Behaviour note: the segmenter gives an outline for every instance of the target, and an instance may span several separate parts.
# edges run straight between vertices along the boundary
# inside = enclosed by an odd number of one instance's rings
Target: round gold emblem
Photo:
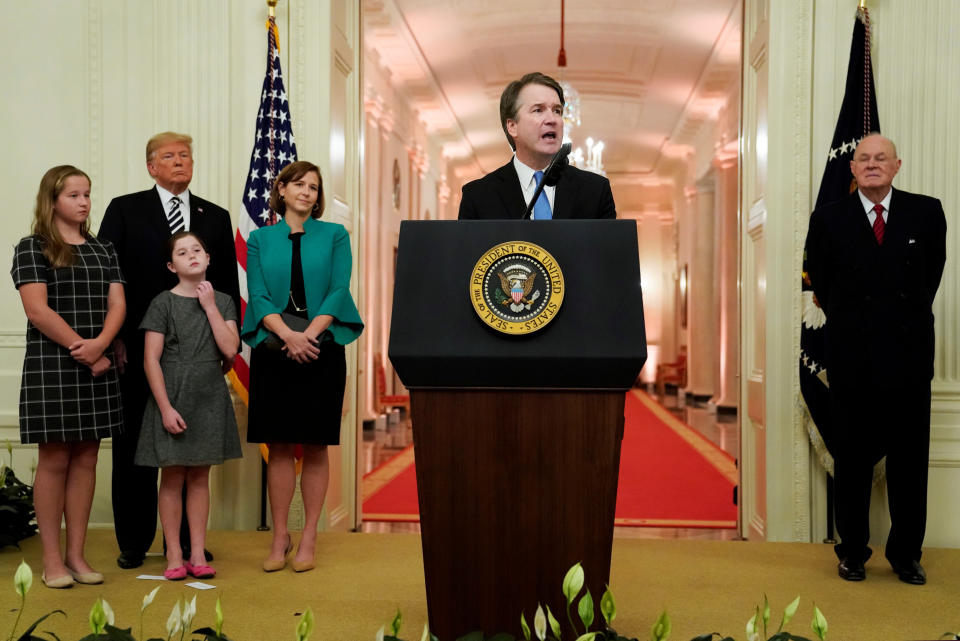
[[[476,312],[483,322],[495,330],[512,335],[525,335],[541,329],[551,322],[559,310],[564,296],[564,279],[559,265],[552,255],[540,246],[523,241],[511,241],[497,244],[482,255],[471,272],[469,289],[471,302]]]

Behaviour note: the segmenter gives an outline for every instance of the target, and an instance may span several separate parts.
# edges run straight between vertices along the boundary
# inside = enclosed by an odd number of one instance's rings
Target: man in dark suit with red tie
[[[500,119],[505,135],[515,154],[510,162],[482,178],[471,182],[463,187],[458,219],[519,219],[524,217],[528,206],[552,158],[561,148],[563,136],[563,90],[556,80],[541,73],[529,73],[518,80],[511,82],[502,93],[500,101]],[[609,182],[605,177],[569,166],[563,168],[555,185],[547,184],[534,206],[531,216],[534,220],[549,219],[587,219],[616,218],[615,206]]]
[[[144,335],[138,328],[153,297],[177,284],[177,276],[167,269],[169,240],[174,232],[185,229],[195,233],[202,238],[211,257],[207,277],[215,289],[231,296],[238,312],[241,308],[233,230],[229,214],[226,210],[189,192],[188,187],[193,174],[192,137],[166,131],[151,138],[146,147],[146,168],[157,184],[148,190],[117,197],[106,208],[98,237],[111,241],[116,249],[126,284],[127,316],[114,346],[121,368],[121,390],[124,407],[124,433],[113,440],[112,500],[116,535],[120,551],[117,563],[123,569],[140,566],[156,534],[157,498],[157,469],[133,465],[143,414],[149,391],[143,368]],[[181,539],[186,555],[191,543],[184,517]]]
[[[865,579],[865,563],[870,556],[868,515],[874,464],[886,455],[886,475],[891,525],[884,555],[902,582],[924,584],[927,577],[920,561],[925,529],[930,423],[931,381],[934,371],[934,321],[932,306],[945,264],[946,220],[938,199],[893,189],[891,184],[901,164],[893,142],[878,134],[865,136],[856,149],[850,166],[858,188],[849,197],[817,209],[811,215],[806,245],[808,272],[817,301],[826,314],[825,356],[833,419],[837,432],[835,467],[837,528],[841,541],[836,547],[839,575],[849,581]]]

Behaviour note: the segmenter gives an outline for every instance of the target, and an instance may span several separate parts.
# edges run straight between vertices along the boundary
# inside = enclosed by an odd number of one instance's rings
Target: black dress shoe
[[[893,570],[898,576],[900,580],[906,583],[916,585],[924,585],[926,582],[926,575],[924,570],[918,561],[911,561],[906,564],[892,564]]]
[[[862,581],[866,578],[864,565],[863,561],[849,558],[844,558],[838,565],[838,575],[843,579],[849,581]]]
[[[143,553],[132,551],[122,551],[117,559],[117,565],[122,569],[131,569],[139,567],[143,564],[145,556]]]

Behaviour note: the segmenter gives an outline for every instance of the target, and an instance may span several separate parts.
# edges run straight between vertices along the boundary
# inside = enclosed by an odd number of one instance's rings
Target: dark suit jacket
[[[479,179],[467,184],[463,187],[458,219],[519,219],[524,216],[527,206],[512,158],[507,164]],[[556,187],[553,219],[591,219],[616,218],[615,206],[609,182],[605,177],[568,166],[562,172]]]
[[[879,246],[857,193],[816,210],[811,215],[806,245],[807,265],[814,293],[827,317],[825,329],[825,357],[831,391],[877,385],[890,388],[900,380],[929,380],[933,377],[934,335],[933,300],[939,285],[945,262],[946,221],[940,201],[934,198],[893,189],[883,243]]]
[[[117,197],[112,200],[105,211],[98,236],[112,242],[117,251],[121,269],[127,283],[125,289],[127,314],[120,336],[134,355],[142,352],[144,342],[137,329],[149,305],[157,294],[176,285],[177,277],[165,267],[168,261],[167,246],[171,234],[158,190],[154,187],[147,190]],[[241,309],[234,236],[229,214],[226,210],[190,192],[190,230],[198,234],[207,246],[211,260],[206,276],[215,289],[231,296],[239,313]]]

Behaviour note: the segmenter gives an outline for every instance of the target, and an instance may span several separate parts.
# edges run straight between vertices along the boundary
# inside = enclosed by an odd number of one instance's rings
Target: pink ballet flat
[[[182,565],[175,568],[165,570],[163,573],[164,578],[170,581],[176,581],[183,580],[186,578],[188,571],[188,565]]]
[[[216,571],[211,566],[205,565],[199,565],[195,566],[186,561],[184,565],[186,573],[195,578],[202,579],[208,579],[216,577]]]

